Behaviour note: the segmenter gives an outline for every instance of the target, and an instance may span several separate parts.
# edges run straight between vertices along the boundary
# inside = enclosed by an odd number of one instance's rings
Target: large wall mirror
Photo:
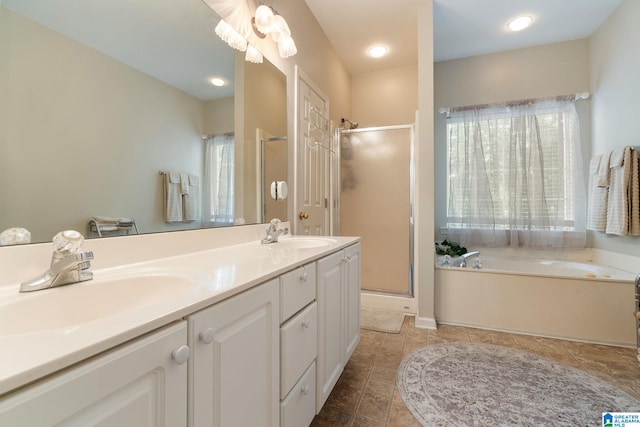
[[[276,137],[286,141],[286,77],[271,64],[245,64],[244,55],[228,47],[213,31],[220,18],[202,0],[108,0],[0,0],[0,232],[11,227],[23,227],[31,231],[31,243],[48,242],[61,229],[76,229],[93,238],[87,228],[92,217],[134,218],[140,233],[159,232],[268,221],[260,179],[264,176],[261,140]],[[230,135],[234,143],[233,170],[233,208],[227,219],[211,221],[207,213],[197,215],[197,219],[166,222],[164,172],[175,172],[196,178],[191,182],[199,186],[200,203],[204,203],[206,142],[217,135]],[[210,83],[213,77],[223,78],[225,85],[218,88]],[[278,179],[286,180],[286,156],[283,171],[277,173]]]

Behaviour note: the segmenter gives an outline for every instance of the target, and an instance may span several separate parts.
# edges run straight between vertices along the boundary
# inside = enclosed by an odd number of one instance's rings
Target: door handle
[[[307,219],[309,218],[309,214],[307,212],[301,211],[300,211],[299,215],[299,219],[302,220]]]

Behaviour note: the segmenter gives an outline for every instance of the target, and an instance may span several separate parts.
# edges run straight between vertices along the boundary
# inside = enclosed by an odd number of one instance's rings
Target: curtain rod
[[[210,138],[214,137],[218,135],[229,136],[234,136],[234,132],[229,132],[225,133],[214,133],[207,135],[203,134],[201,135],[201,139],[204,141],[208,140]]]
[[[477,109],[495,106],[512,106],[525,105],[536,101],[559,100],[571,100],[576,101],[590,98],[590,92],[582,92],[580,93],[550,97],[516,100],[487,104],[480,104],[457,107],[443,107],[438,110],[440,114],[447,114],[451,112]]]

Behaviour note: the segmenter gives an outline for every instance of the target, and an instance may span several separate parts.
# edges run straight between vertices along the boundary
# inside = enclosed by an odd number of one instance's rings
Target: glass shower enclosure
[[[403,296],[413,296],[413,233],[414,155],[414,125],[403,125],[345,130],[339,130],[340,152],[340,201],[339,218],[341,235],[362,235],[362,289],[366,291]]]

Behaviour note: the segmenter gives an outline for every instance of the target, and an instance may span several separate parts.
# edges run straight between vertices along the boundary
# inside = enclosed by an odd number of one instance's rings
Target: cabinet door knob
[[[304,328],[309,328],[310,324],[310,319],[306,319],[301,322],[301,323]]]
[[[185,363],[188,359],[190,354],[190,350],[188,346],[187,345],[183,345],[176,349],[172,352],[172,357],[176,363],[180,365]]]
[[[301,387],[301,393],[305,395],[308,395],[309,391],[309,385],[303,385],[305,386]]]
[[[306,271],[302,273],[301,272],[300,279],[301,281],[306,282],[308,279],[308,275]]]
[[[349,254],[345,256],[344,261],[345,262],[350,262],[352,258],[351,254]]]
[[[209,344],[213,342],[214,336],[214,332],[212,328],[209,328],[199,333],[199,339],[205,344]]]

